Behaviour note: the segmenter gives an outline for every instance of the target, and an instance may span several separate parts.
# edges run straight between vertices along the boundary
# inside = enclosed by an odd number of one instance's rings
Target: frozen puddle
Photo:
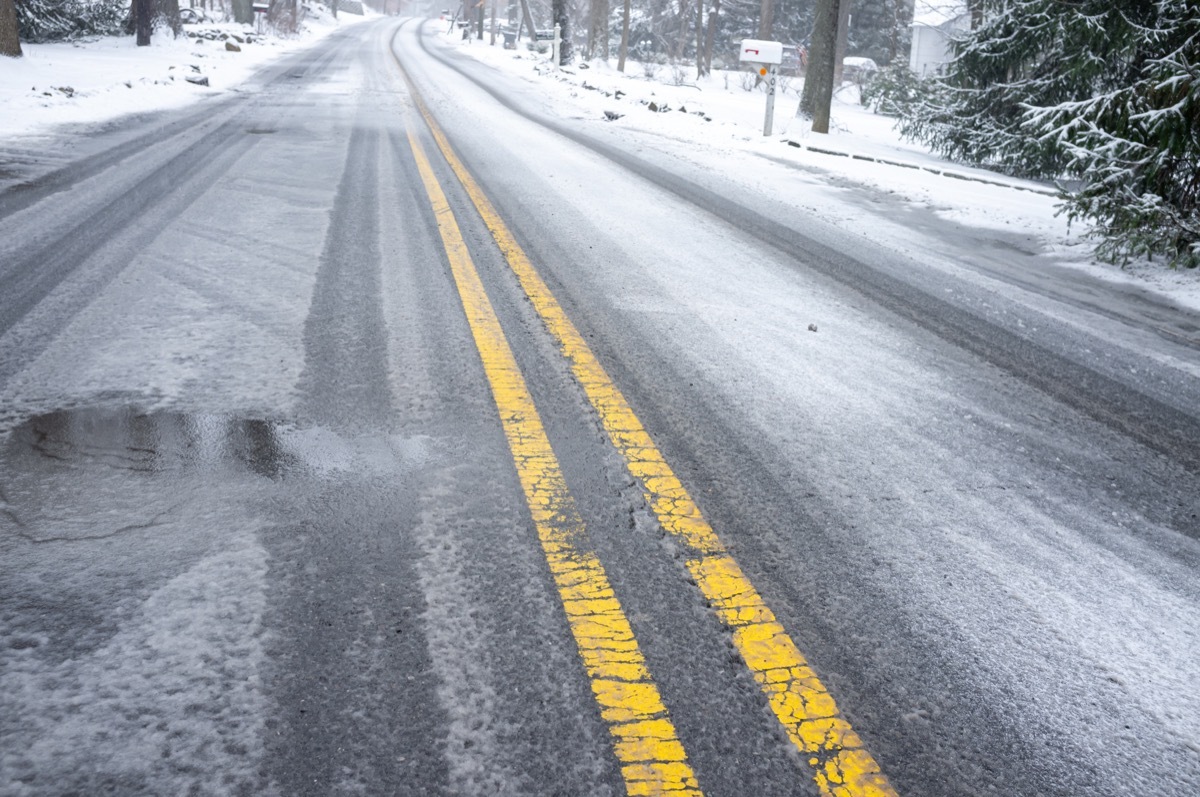
[[[0,454],[0,782],[5,795],[84,793],[251,793],[260,775],[264,699],[258,674],[262,663],[267,554],[259,543],[253,502],[281,461],[276,427],[269,423],[210,416],[87,410],[56,413],[30,420],[10,435]]]
[[[272,558],[263,533],[289,534],[300,494],[393,477],[426,466],[428,440],[376,434],[348,438],[323,428],[218,415],[142,412],[131,409],[80,409],[37,416],[13,430],[0,445],[0,795],[119,794],[268,794],[277,791],[264,761],[273,699],[263,686],[269,677]]]

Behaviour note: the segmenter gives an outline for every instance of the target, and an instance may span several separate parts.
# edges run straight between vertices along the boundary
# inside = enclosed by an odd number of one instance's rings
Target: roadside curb
[[[927,172],[948,178],[1023,191],[1046,196],[1057,197],[1061,194],[1057,190],[993,180],[966,173],[909,162],[894,160],[867,155],[812,146],[789,138],[783,138],[784,143],[792,147],[820,154],[853,159]]]

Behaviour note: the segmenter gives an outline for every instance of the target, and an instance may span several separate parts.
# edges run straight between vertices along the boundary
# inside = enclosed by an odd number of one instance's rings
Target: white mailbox
[[[747,39],[742,41],[739,57],[739,62],[759,65],[756,70],[761,78],[765,78],[766,88],[766,111],[763,136],[770,136],[772,128],[778,69],[783,59],[783,43],[774,41]]]
[[[778,65],[782,63],[783,51],[783,46],[781,42],[747,39],[742,41],[740,52],[739,61],[771,65]]]

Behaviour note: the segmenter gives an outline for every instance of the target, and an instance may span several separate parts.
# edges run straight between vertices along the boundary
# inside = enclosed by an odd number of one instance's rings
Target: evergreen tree
[[[1102,254],[1166,252],[1179,261],[1195,264],[1199,258],[1196,212],[1199,120],[1200,0],[987,0],[979,24],[955,44],[955,57],[944,80],[930,86],[923,100],[905,111],[900,130],[953,159],[999,169],[1013,175],[1040,178],[1080,177],[1085,187],[1067,198],[1066,210],[1072,218],[1093,218],[1107,238]]]
[[[1066,209],[1071,218],[1093,218],[1105,241],[1100,250],[1114,258],[1166,252],[1177,265],[1200,266],[1200,0],[1159,0],[1155,25],[1139,30],[1136,64],[1139,70],[1130,84],[1082,101],[1065,103],[1055,107],[1030,109],[1028,123],[1042,139],[1061,141],[1069,159],[1067,170],[1084,176],[1084,186],[1068,198]]]
[[[927,142],[946,156],[956,160],[997,167],[1019,176],[1054,177],[1063,173],[1069,158],[1059,142],[1037,138],[1024,126],[1028,107],[1053,107],[1128,85],[1136,72],[1135,30],[1152,22],[1155,0],[1078,0],[1070,4],[1052,0],[992,0],[993,9],[980,26],[955,43],[955,57],[943,82],[903,120],[902,131]]]

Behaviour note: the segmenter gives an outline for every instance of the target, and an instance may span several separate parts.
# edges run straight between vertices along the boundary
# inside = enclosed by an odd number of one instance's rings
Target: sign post
[[[260,34],[264,33],[264,22],[270,9],[269,0],[254,0],[252,3],[252,8],[256,22],[256,32]]]
[[[781,42],[747,39],[742,42],[739,58],[740,62],[758,65],[758,74],[767,81],[767,100],[763,136],[770,136],[772,131],[775,96],[778,79],[778,66],[782,63],[783,47]]]
[[[766,67],[767,75],[765,76],[768,84],[767,91],[766,109],[763,133],[764,137],[771,135],[772,131],[774,108],[778,73],[778,66],[773,64]],[[760,68],[760,75],[762,71]]]

